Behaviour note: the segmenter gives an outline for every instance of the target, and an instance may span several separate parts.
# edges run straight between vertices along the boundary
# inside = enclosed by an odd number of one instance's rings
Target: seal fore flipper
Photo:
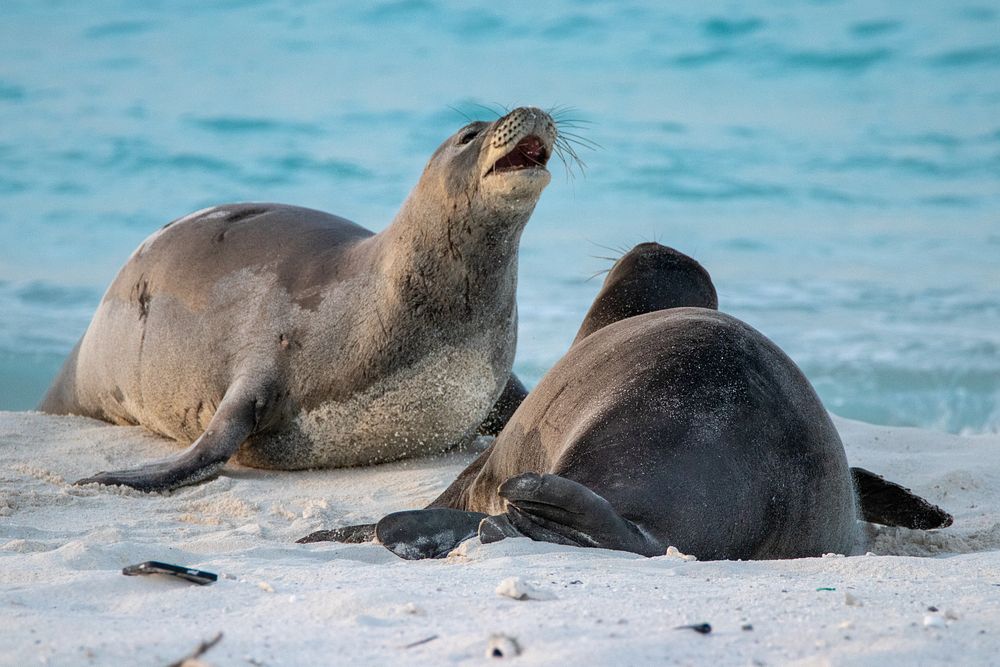
[[[443,557],[465,540],[476,536],[479,524],[487,515],[482,513],[442,508],[397,512],[383,517],[376,525],[376,534],[378,541],[391,551],[402,558],[412,560]]]
[[[914,494],[908,489],[881,476],[862,468],[852,467],[851,471],[857,492],[860,514],[865,521],[884,525],[926,530],[950,526],[954,518],[943,509]]]
[[[241,390],[239,385],[233,385],[226,394],[204,432],[194,443],[178,454],[135,468],[108,472],[104,471],[77,481],[76,485],[95,483],[105,485],[123,485],[142,491],[166,491],[197,483],[215,476],[257,426],[259,409],[263,405],[258,393]]]
[[[528,394],[528,391],[516,375],[511,374],[502,393],[478,429],[478,435],[498,435],[502,430]]]
[[[552,474],[525,473],[506,480],[499,488],[498,494],[507,500],[508,510],[505,514],[487,519],[480,529],[480,537],[485,543],[511,536],[513,530],[534,540],[632,552],[647,556],[655,556],[664,554],[667,547],[646,533],[640,526],[619,515],[607,500],[580,483]]]
[[[296,543],[309,543],[327,541],[332,541],[351,544],[356,544],[373,541],[375,538],[375,532],[376,524],[357,524],[359,525],[346,526],[333,529],[316,531],[297,540]]]

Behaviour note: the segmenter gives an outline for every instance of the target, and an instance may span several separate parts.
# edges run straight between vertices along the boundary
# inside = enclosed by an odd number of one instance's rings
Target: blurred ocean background
[[[832,412],[870,422],[966,432],[1000,431],[1000,7],[994,2],[531,2],[487,3],[440,0],[357,2],[5,0],[0,8],[0,409],[31,409],[82,332],[105,288],[134,247],[165,222],[208,205],[245,200],[277,201],[323,209],[381,230],[413,186],[432,150],[470,116],[492,118],[501,105],[569,106],[599,150],[581,150],[587,173],[571,177],[554,161],[554,177],[523,236],[519,289],[520,333],[516,370],[531,384],[564,353],[596,291],[614,249],[653,239],[691,254],[710,269],[724,310],[743,318],[780,344],[807,374]]]

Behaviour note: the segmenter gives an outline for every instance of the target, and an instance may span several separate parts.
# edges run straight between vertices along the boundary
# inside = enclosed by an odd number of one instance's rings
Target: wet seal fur
[[[373,537],[404,558],[442,557],[463,540],[478,535],[484,543],[519,535],[556,543],[629,551],[648,556],[663,555],[670,545],[701,559],[768,559],[856,553],[864,544],[863,520],[916,528],[949,526],[952,517],[902,487],[865,470],[849,468],[839,435],[807,379],[781,350],[749,325],[716,310],[716,294],[708,273],[690,257],[656,244],[641,244],[620,259],[609,274],[572,347],[531,392],[494,442],[428,509],[393,513],[371,526],[357,526],[304,537],[350,541]]]
[[[277,204],[243,204],[212,207],[170,223],[144,241],[113,280],[87,329],[39,407],[49,413],[86,415],[118,424],[138,424],[191,446],[175,456],[133,469],[99,473],[78,483],[120,484],[147,491],[172,489],[214,476],[233,454],[243,464],[261,468],[292,469],[362,465],[442,451],[470,440],[509,380],[516,339],[516,275],[519,238],[550,175],[545,166],[558,136],[553,118],[539,109],[523,106],[492,122],[472,122],[440,145],[390,226],[377,235],[345,219],[319,211]]]

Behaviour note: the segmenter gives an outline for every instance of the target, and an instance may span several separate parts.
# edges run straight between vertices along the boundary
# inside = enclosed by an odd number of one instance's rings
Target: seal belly
[[[479,425],[504,387],[506,377],[497,376],[487,345],[465,347],[451,348],[429,356],[343,401],[329,401],[309,410],[303,410],[279,430],[252,437],[239,451],[238,462],[252,467],[278,469],[299,469],[319,467],[343,467],[372,464],[437,453],[472,440]]]

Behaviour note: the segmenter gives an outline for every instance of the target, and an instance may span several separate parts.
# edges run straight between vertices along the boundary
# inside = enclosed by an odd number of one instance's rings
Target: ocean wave
[[[861,73],[893,59],[895,55],[891,49],[879,48],[856,50],[848,49],[826,50],[790,50],[769,45],[755,45],[743,47],[718,47],[678,53],[666,57],[650,54],[643,58],[678,68],[689,69],[724,65],[753,68],[772,76],[794,74],[798,72],[814,72]]]
[[[575,14],[568,16],[562,17],[545,26],[542,33],[546,38],[561,39],[573,39],[593,35],[600,35],[604,29],[604,23],[593,17],[580,14]]]
[[[932,158],[933,157],[902,156],[885,153],[857,153],[841,158],[813,158],[806,164],[810,169],[837,172],[864,171],[884,171],[938,178],[960,178],[977,174],[993,176],[1000,176],[1000,155],[982,157],[966,155],[949,159],[944,157]]]
[[[0,101],[15,102],[24,100],[27,96],[27,89],[22,86],[4,81],[0,81]]]
[[[950,68],[965,67],[1000,66],[1000,45],[988,45],[948,51],[928,58],[929,64],[938,67],[946,67]]]
[[[620,189],[637,191],[660,198],[703,202],[710,201],[721,202],[751,199],[783,199],[789,197],[790,189],[783,185],[771,183],[744,181],[731,178],[703,179],[695,177],[678,176],[670,169],[648,168],[637,172],[629,179],[618,184]]]
[[[112,21],[96,25],[86,29],[84,32],[84,36],[90,39],[109,39],[140,35],[144,34],[153,29],[154,24],[148,21],[126,20],[124,21]]]
[[[295,172],[311,172],[343,179],[360,179],[371,178],[373,175],[371,171],[354,162],[334,159],[317,159],[309,155],[297,154],[289,154],[264,160],[263,163],[282,173]]]
[[[815,51],[802,51],[781,53],[776,60],[780,66],[793,70],[826,70],[848,72],[862,72],[876,65],[890,60],[894,55],[891,50],[882,48],[855,51],[847,50]]]
[[[5,315],[0,321],[0,352],[19,354],[65,355],[83,332],[101,296],[101,292],[92,288],[60,285],[39,281],[24,282],[0,282],[0,311]]]
[[[872,38],[884,35],[888,33],[900,30],[904,25],[902,21],[896,20],[887,19],[883,20],[875,20],[858,22],[850,26],[850,32],[857,37],[866,38]]]
[[[711,37],[720,38],[731,38],[740,37],[758,32],[764,28],[766,23],[763,19],[756,17],[741,19],[730,19],[719,17],[714,17],[702,22],[702,28],[704,33]]]
[[[323,131],[316,125],[268,118],[235,116],[217,116],[213,117],[196,117],[188,119],[188,123],[196,127],[221,134],[273,133],[287,133],[313,135],[319,134]]]

